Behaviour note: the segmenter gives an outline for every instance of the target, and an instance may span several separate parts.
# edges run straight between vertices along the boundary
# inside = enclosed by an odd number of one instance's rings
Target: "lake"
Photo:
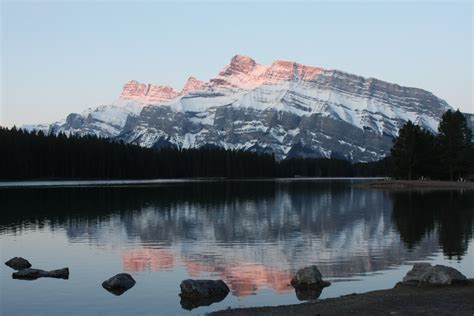
[[[13,270],[2,264],[0,269],[2,274],[0,301],[2,315],[81,315],[85,314],[192,315],[233,307],[291,304],[300,302],[289,282],[292,274],[301,267],[316,264],[325,279],[332,282],[331,286],[323,289],[320,298],[336,297],[341,295],[393,287],[406,273],[414,262],[427,262],[452,266],[469,277],[474,277],[474,191],[407,191],[391,192],[352,187],[355,180],[292,179],[253,181],[177,181],[129,186],[0,188],[1,214],[0,224],[1,258],[3,262],[15,256],[25,257],[37,268],[48,270],[69,267],[70,275],[68,280],[42,278],[34,281],[14,280],[11,276]],[[208,306],[195,307],[179,300],[179,283],[186,278],[201,278],[223,279],[232,291],[225,299]],[[135,286],[119,297],[102,289],[101,282],[121,271],[129,273],[138,281]]]

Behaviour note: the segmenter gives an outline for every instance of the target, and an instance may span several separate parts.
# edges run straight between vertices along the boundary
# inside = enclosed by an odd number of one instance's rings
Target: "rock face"
[[[211,297],[216,298],[226,297],[230,290],[223,280],[196,280],[188,279],[182,281],[180,285],[181,293],[181,297],[184,297],[194,299],[209,298]]]
[[[165,102],[175,98],[181,94],[169,86],[165,86],[153,84],[142,84],[133,80],[126,83],[123,88],[121,96],[121,99],[128,100],[133,100],[138,101],[145,104],[153,104],[161,102]]]
[[[21,270],[12,274],[12,278],[16,279],[33,280],[43,277],[66,279],[70,278],[69,277],[69,269],[67,268],[58,269],[56,270],[46,271],[38,269],[27,268],[22,270]]]
[[[407,274],[403,279],[403,283],[423,285],[447,285],[467,283],[467,279],[464,275],[454,268],[442,265],[437,265],[433,266],[428,263],[416,263],[413,267]]]
[[[192,76],[190,77],[189,77],[184,87],[182,88],[181,93],[181,94],[185,94],[192,91],[205,89],[206,85],[206,82],[199,80]]]
[[[405,283],[410,283],[417,284],[421,279],[422,275],[428,271],[432,268],[432,265],[428,263],[415,263],[412,269],[406,275],[403,279],[404,284]]]
[[[444,101],[429,92],[420,89],[405,87],[371,78],[365,78],[339,71],[304,65],[290,61],[276,61],[268,65],[261,65],[248,56],[236,55],[216,76],[208,81],[201,81],[191,76],[180,91],[167,86],[130,81],[125,84],[120,98],[112,104],[89,109],[80,114],[72,114],[64,121],[49,125],[49,132],[91,134],[114,138],[152,148],[158,143],[165,141],[179,148],[201,147],[211,144],[219,147],[273,153],[279,158],[292,157],[334,157],[357,161],[370,161],[380,159],[387,154],[399,129],[409,119],[430,131],[436,132],[441,115],[451,107]],[[36,127],[30,125],[25,127],[32,130]],[[36,128],[45,130],[44,125]]]
[[[467,278],[461,273],[457,270],[451,267],[440,265],[436,265],[430,269],[421,276],[420,282],[421,284],[438,285],[445,285],[460,284],[467,282]]]
[[[323,280],[321,274],[316,265],[311,266],[307,267],[301,269],[296,272],[291,281],[291,285],[296,288],[320,288],[325,287],[330,285],[330,283]]]
[[[111,293],[118,296],[122,294],[132,287],[136,284],[136,282],[130,274],[125,273],[121,273],[114,276],[110,278],[102,283],[102,287]]]
[[[21,257],[15,257],[5,262],[5,266],[6,265],[15,270],[21,270],[29,268],[32,266],[29,262],[29,261]]]

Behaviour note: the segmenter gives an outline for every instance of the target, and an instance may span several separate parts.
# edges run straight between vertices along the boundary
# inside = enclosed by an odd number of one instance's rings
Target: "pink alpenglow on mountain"
[[[225,67],[215,78],[211,79],[211,83],[215,85],[231,85],[239,88],[250,89],[257,87],[264,84],[268,85],[281,83],[287,81],[296,81],[313,80],[317,78],[324,69],[317,67],[307,66],[290,61],[284,61],[278,60],[267,66],[263,66],[257,63],[252,59],[248,57],[240,55],[236,55],[231,60],[230,64]]]
[[[261,65],[251,58],[243,55],[236,55],[213,77],[205,82],[190,76],[180,91],[169,86],[130,81],[125,84],[120,98],[111,104],[90,108],[81,113],[72,113],[63,121],[47,125],[26,126],[30,129],[40,129],[50,133],[83,134],[93,134],[104,137],[111,137],[146,147],[159,148],[169,147],[182,148],[197,148],[210,145],[228,149],[272,153],[279,159],[297,157],[335,158],[359,162],[378,160],[388,153],[401,126],[409,120],[436,133],[441,115],[451,107],[443,100],[428,91],[399,85],[372,78],[366,78],[340,71],[305,65],[292,61],[277,60],[267,65]],[[474,114],[468,120],[474,127]]]
[[[268,67],[265,73],[265,78],[270,82],[288,81],[295,80],[297,81],[314,80],[320,75],[323,69],[318,67],[307,66],[297,63],[289,61],[275,61]]]
[[[324,69],[317,67],[307,66],[290,61],[276,61],[267,66],[260,65],[251,58],[243,55],[235,55],[231,60],[229,64],[222,69],[219,74],[207,82],[199,80],[192,76],[189,77],[182,90],[178,92],[171,87],[154,84],[143,84],[134,80],[127,82],[124,86],[120,98],[126,100],[133,100],[141,102],[145,104],[154,104],[162,102],[166,102],[190,92],[207,89],[232,87],[244,89],[252,89],[264,84],[267,85],[277,84],[290,81],[304,81],[315,80],[321,73]]]
[[[185,94],[192,91],[201,90],[205,88],[206,86],[206,82],[199,80],[192,76],[190,76],[187,81],[182,90],[181,89],[181,94]]]
[[[133,100],[138,101],[145,104],[152,104],[169,101],[179,96],[181,94],[169,86],[165,86],[154,84],[143,84],[133,80],[126,83],[123,88],[120,98],[126,100]]]

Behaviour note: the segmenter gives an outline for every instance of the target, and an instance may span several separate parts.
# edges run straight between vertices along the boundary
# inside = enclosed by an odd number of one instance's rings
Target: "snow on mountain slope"
[[[399,129],[406,121],[411,120],[435,133],[441,114],[452,107],[431,93],[420,89],[404,87],[372,78],[365,78],[335,70],[326,70],[289,61],[276,61],[268,65],[260,65],[248,56],[236,55],[216,76],[208,81],[201,81],[191,76],[180,91],[167,86],[130,81],[125,84],[120,98],[112,104],[89,109],[80,114],[70,114],[64,122],[51,124],[50,132],[93,134],[115,138],[148,147],[174,146],[187,148],[214,145],[230,149],[241,149],[273,153],[280,158],[298,156],[343,158],[358,161],[369,161],[382,158],[389,150]]]
[[[135,101],[122,99],[118,99],[118,100],[109,105],[104,105],[93,108],[88,108],[80,114],[74,113],[69,114],[64,121],[54,123],[50,125],[50,131],[54,133],[62,132],[68,134],[81,134],[79,135],[94,134],[103,137],[114,137],[120,134],[129,116],[137,116],[145,105],[143,103]]]

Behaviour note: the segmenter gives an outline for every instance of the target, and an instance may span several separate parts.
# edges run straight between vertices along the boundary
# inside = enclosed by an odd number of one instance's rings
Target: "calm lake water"
[[[334,297],[346,294],[393,287],[405,274],[414,262],[428,262],[453,266],[469,277],[474,277],[474,191],[394,192],[353,188],[350,180],[274,180],[270,181],[221,181],[158,183],[152,186],[60,188],[0,188],[1,214],[0,223],[1,257],[3,262],[14,256],[26,257],[36,268],[48,270],[65,267],[70,269],[70,280],[42,279],[32,281],[14,280],[11,276],[13,270],[2,264],[0,302],[2,315],[107,315],[120,314],[153,315],[191,315],[231,307],[289,304],[300,302],[289,282],[292,273],[301,267],[316,264],[332,285],[322,291],[320,298]],[[192,309],[186,302],[180,303],[179,284],[185,278],[222,278],[232,290],[223,301]],[[101,282],[119,272],[128,272],[138,281],[134,287],[120,296],[113,295],[101,287]]]

